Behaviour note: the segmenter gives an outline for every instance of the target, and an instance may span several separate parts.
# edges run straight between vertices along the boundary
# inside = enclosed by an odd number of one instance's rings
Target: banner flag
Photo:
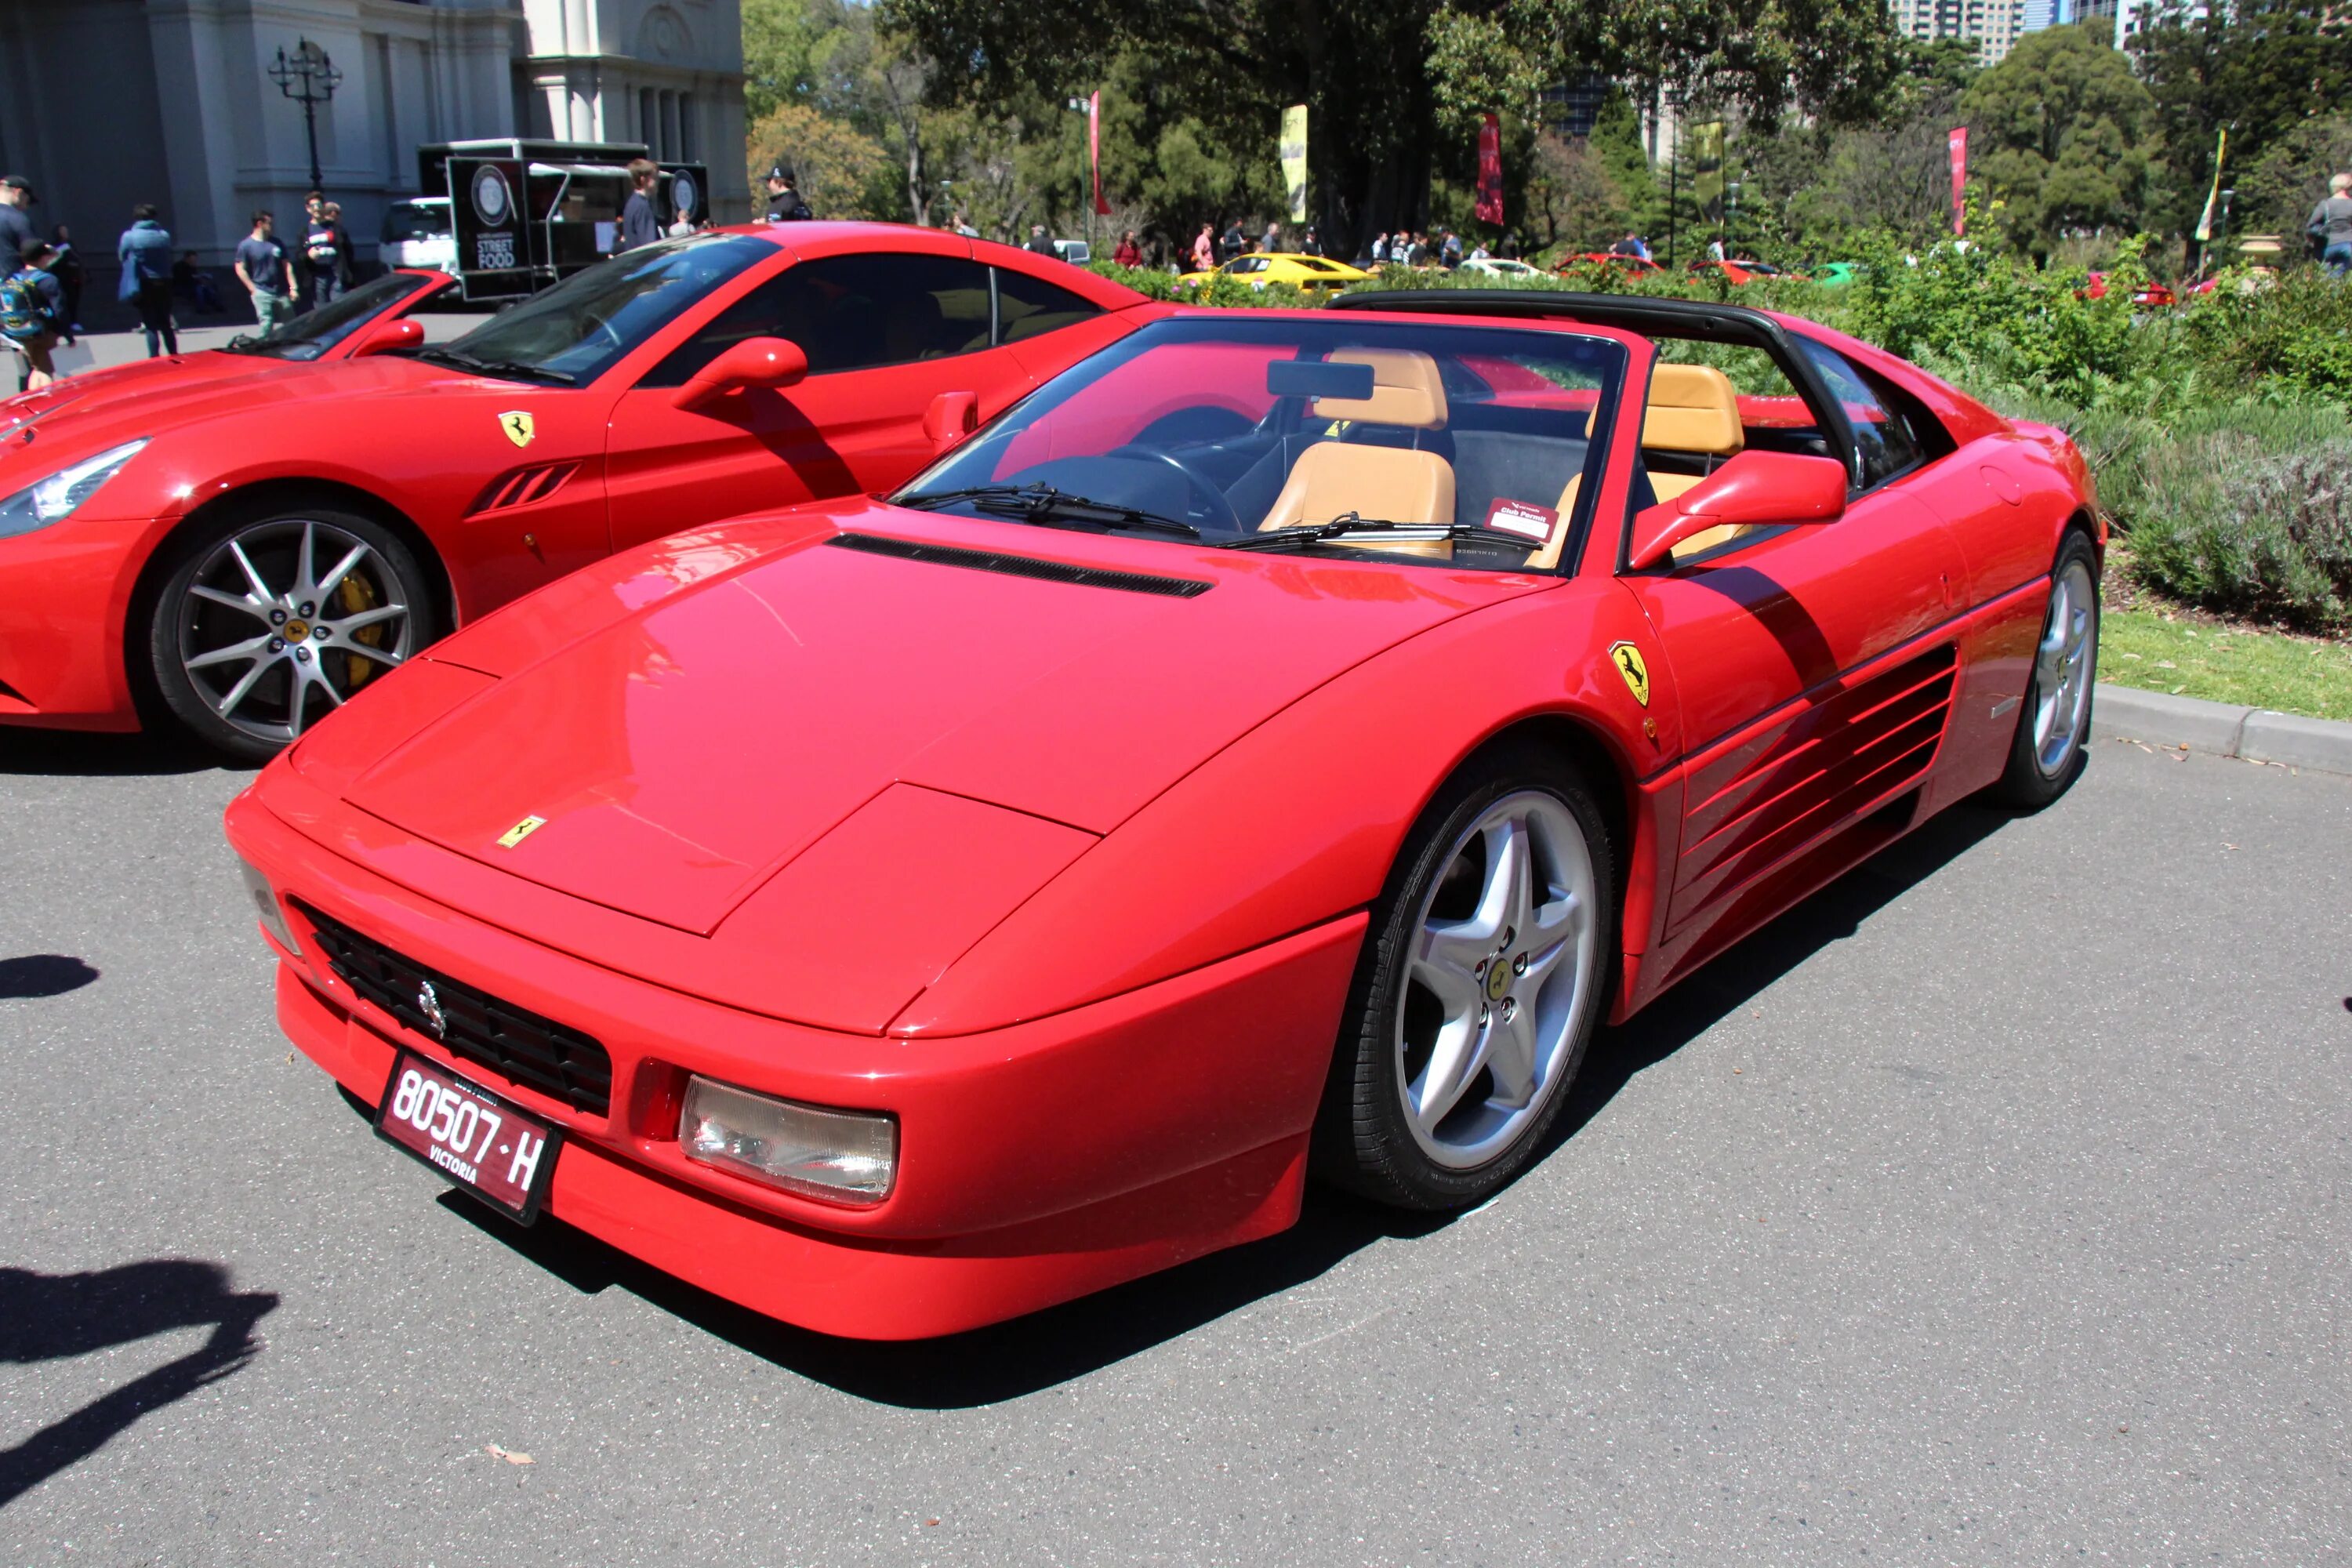
[[[1307,205],[1307,107],[1302,104],[1286,107],[1282,113],[1279,146],[1279,155],[1287,195],[1290,219],[1295,223],[1306,222]]]
[[[1965,126],[1950,129],[1948,139],[1951,181],[1951,205],[1953,230],[1956,237],[1963,237],[1965,230],[1965,189],[1968,132]]]
[[[2221,186],[2222,166],[2226,150],[2227,131],[2224,127],[2218,135],[2213,176],[2208,198],[2195,233],[2196,239],[2201,244],[2210,242]]]
[[[1720,120],[1696,123],[1689,129],[1693,175],[1693,195],[1707,225],[1720,226],[1724,218],[1725,174],[1725,125]]]
[[[1098,89],[1090,94],[1088,101],[1088,136],[1090,166],[1092,178],[1094,212],[1098,216],[1109,216],[1111,210],[1104,200],[1101,176],[1099,142],[1100,93]]]
[[[1478,140],[1478,169],[1475,216],[1480,222],[1499,226],[1505,222],[1503,179],[1498,114],[1490,111],[1484,115]]]

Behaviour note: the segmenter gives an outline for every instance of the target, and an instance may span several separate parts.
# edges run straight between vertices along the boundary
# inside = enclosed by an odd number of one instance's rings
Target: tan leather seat
[[[1455,487],[1454,469],[1443,457],[1428,450],[1325,439],[1305,448],[1294,464],[1282,490],[1260,526],[1261,530],[1323,523],[1353,510],[1367,518],[1443,524],[1454,521]],[[1374,391],[1365,399],[1314,398],[1308,410],[1310,420],[1368,425],[1421,432],[1444,429],[1448,407],[1441,374],[1432,355],[1415,351],[1347,348],[1330,355],[1331,363],[1367,364],[1374,370]],[[1451,555],[1450,541],[1366,543],[1365,547],[1434,556]]]
[[[1745,447],[1735,387],[1724,372],[1706,366],[1661,363],[1654,366],[1643,426],[1643,448],[1727,459]],[[1661,501],[1676,498],[1699,483],[1704,476],[1651,471],[1653,491]],[[1675,552],[1678,557],[1707,549],[1744,531],[1739,526],[1725,526],[1696,536]],[[1569,531],[1564,527],[1551,542],[1529,558],[1526,569],[1538,572],[1556,566]],[[1581,474],[1570,477],[1555,509],[1564,519],[1571,513],[1580,489]]]

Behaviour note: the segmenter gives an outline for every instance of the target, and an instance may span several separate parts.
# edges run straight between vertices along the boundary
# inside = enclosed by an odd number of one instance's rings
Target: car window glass
[[[869,253],[823,258],[797,264],[729,306],[670,354],[639,384],[649,386],[678,386],[731,346],[756,336],[781,337],[799,346],[807,356],[811,376],[952,356],[990,346],[989,270],[980,263],[954,257]]]
[[[1099,308],[1070,291],[1011,268],[995,268],[998,300],[1000,342],[1019,342],[1100,314]]]
[[[585,384],[738,275],[777,253],[771,242],[748,236],[709,234],[654,243],[596,264],[499,315],[451,345],[474,359],[532,365]]]
[[[1803,353],[1811,358],[1835,398],[1843,405],[1853,430],[1863,489],[1872,488],[1915,466],[1923,457],[1922,443],[1895,402],[1881,395],[1874,378],[1830,348],[1811,339],[1799,339]]]

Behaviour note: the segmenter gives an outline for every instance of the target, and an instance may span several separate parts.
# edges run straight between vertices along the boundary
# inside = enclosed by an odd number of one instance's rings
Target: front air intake
[[[1069,563],[983,550],[918,542],[885,536],[845,531],[824,541],[828,545],[877,555],[1084,586],[1181,598],[1195,597],[1214,586],[1209,582],[1080,566]]]

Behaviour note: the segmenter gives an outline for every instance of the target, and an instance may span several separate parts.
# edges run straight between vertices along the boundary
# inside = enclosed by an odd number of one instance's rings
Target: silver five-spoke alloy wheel
[[[413,650],[415,627],[409,589],[375,545],[332,521],[279,517],[253,524],[222,538],[198,563],[176,612],[178,661],[196,696],[226,724],[257,742],[289,743],[371,679],[404,661]]]
[[[1507,1152],[1543,1110],[1572,1061],[1581,1001],[1598,980],[1598,894],[1592,856],[1574,817],[1558,797],[1541,790],[1521,790],[1495,800],[1459,837],[1415,921],[1402,1005],[1395,1011],[1394,1060],[1407,1126],[1422,1150],[1435,1164],[1461,1171],[1479,1166]]]
[[[2067,560],[2053,583],[2045,626],[2036,649],[2034,691],[2036,707],[2032,716],[2033,757],[2043,777],[2056,779],[2072,764],[2081,740],[2085,709],[2091,698],[2098,611],[2096,591],[2087,563],[2078,558]]]

